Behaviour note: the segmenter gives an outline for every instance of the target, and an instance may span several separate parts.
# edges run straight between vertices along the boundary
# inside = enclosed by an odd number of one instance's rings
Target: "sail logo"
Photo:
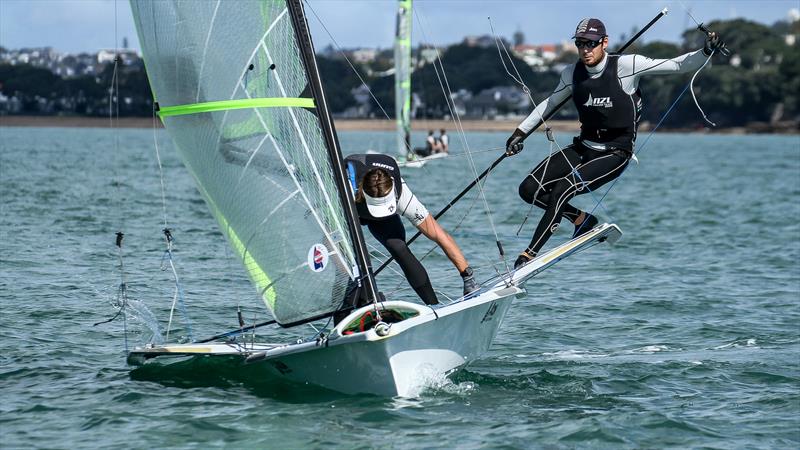
[[[329,256],[329,252],[326,246],[322,244],[316,244],[309,249],[308,258],[308,265],[310,269],[314,272],[321,272],[327,267]]]
[[[602,107],[609,108],[614,107],[610,97],[603,97],[593,98],[590,92],[587,102],[582,105],[588,107],[592,106],[597,107]]]

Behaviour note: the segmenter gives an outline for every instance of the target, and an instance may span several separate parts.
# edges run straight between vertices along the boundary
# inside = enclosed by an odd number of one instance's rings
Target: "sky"
[[[569,38],[582,17],[597,17],[604,21],[612,41],[635,26],[642,27],[664,7],[668,7],[671,12],[643,37],[645,41],[660,40],[678,42],[683,30],[696,24],[687,16],[687,8],[697,20],[703,22],[741,17],[767,24],[786,19],[790,9],[800,8],[800,0],[534,0],[415,0],[414,5],[416,16],[413,23],[413,41],[444,45],[460,42],[464,36],[490,34],[490,21],[498,35],[508,38],[517,30],[524,32],[526,43],[539,44],[560,42]],[[129,47],[138,50],[139,46],[128,0],[0,0],[0,45],[10,49],[26,47],[51,47],[62,53],[94,52],[100,49],[121,47],[123,37],[127,37]],[[334,41],[342,48],[367,47],[391,48],[393,40],[395,0],[307,0],[306,10],[316,48],[321,49]]]

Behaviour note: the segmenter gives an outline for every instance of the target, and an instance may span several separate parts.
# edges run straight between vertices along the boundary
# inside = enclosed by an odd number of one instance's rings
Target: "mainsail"
[[[150,83],[160,109],[159,114],[225,236],[243,263],[264,302],[280,324],[296,323],[329,314],[340,306],[349,282],[367,272],[368,260],[344,182],[338,147],[322,94],[300,0],[183,1],[130,0]]]
[[[411,29],[412,23],[411,16],[412,0],[398,0],[396,31],[394,52],[395,68],[395,111],[397,126],[397,152],[404,156],[411,150],[410,141],[411,77]]]

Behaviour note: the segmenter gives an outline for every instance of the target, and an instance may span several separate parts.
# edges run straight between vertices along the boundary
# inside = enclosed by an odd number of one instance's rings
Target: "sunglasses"
[[[593,49],[600,45],[603,41],[603,39],[598,40],[594,41],[588,40],[576,40],[575,42],[575,46],[579,49],[581,49],[585,47],[591,49]]]

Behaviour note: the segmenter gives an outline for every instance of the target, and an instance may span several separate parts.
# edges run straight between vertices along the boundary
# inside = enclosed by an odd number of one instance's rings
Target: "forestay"
[[[167,1],[131,0],[132,7],[150,82],[164,123],[216,220],[265,302],[279,323],[291,323],[330,313],[340,305],[349,279],[354,276],[355,259],[353,243],[345,216],[345,207],[337,193],[333,170],[315,101],[309,91],[309,83],[286,1]]]

